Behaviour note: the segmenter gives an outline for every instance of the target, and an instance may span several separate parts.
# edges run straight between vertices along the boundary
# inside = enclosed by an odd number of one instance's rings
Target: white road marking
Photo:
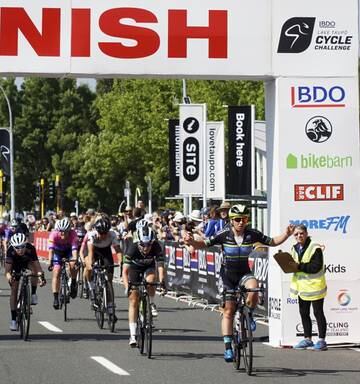
[[[64,332],[61,329],[46,321],[38,321],[38,323],[49,330],[53,332],[60,333]]]
[[[101,356],[91,356],[90,358],[96,361],[103,366],[112,372],[119,375],[126,376],[130,376],[130,374],[126,371],[114,364],[112,362],[105,358]]]

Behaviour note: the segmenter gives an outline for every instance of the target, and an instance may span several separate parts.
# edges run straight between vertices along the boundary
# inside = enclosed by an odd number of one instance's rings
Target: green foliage
[[[18,91],[13,79],[2,80],[2,84],[10,96],[14,115],[15,167],[17,209],[32,209],[34,201],[34,184],[42,177],[50,181],[60,174],[63,190],[63,208],[73,210],[74,201],[78,200],[82,209],[91,206],[114,212],[124,198],[125,181],[129,179],[133,195],[137,186],[146,200],[146,177],[150,176],[153,188],[153,207],[164,206],[169,186],[168,161],[168,132],[167,119],[178,117],[179,104],[182,99],[182,80],[114,79],[98,80],[95,94],[85,84],[78,87],[74,79],[60,79],[31,78],[25,80]],[[257,118],[264,119],[264,90],[262,82],[240,81],[219,81],[187,80],[187,92],[193,103],[207,103],[208,120],[227,120],[227,110],[223,105],[256,104]],[[0,124],[6,124],[6,107],[0,103]]]

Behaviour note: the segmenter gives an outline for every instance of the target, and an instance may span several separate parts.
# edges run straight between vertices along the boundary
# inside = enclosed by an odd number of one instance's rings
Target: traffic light
[[[48,196],[49,200],[54,200],[55,198],[55,182],[51,180],[48,185]]]

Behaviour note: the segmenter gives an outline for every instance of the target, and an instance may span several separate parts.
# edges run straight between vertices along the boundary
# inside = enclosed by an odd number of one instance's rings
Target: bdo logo
[[[321,86],[291,86],[291,106],[294,108],[317,108],[319,107],[323,108],[346,107],[344,102],[346,94],[344,88],[340,86],[335,86],[328,88]]]

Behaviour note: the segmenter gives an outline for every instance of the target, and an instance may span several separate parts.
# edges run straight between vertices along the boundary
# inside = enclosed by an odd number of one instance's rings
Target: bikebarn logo
[[[314,116],[306,123],[305,130],[307,136],[312,142],[317,143],[322,143],[326,141],[331,137],[333,130],[331,122],[323,116]]]
[[[315,17],[294,17],[289,19],[284,23],[281,31],[279,43],[278,48],[278,53],[299,53],[303,52],[309,48],[312,38],[314,29],[315,21]]]
[[[344,101],[346,96],[346,93],[344,88],[340,86],[327,87],[321,86],[293,86],[290,88],[291,96],[290,94],[292,108],[344,108],[346,105]]]
[[[308,229],[315,230],[330,231],[337,232],[341,232],[346,235],[347,231],[347,226],[350,219],[350,215],[345,216],[333,216],[325,218],[317,219],[319,218],[303,219],[298,219],[290,220],[290,224],[296,225],[305,225]]]
[[[296,155],[292,153],[289,153],[286,158],[286,169],[331,169],[338,168],[343,169],[352,167],[352,156],[326,155],[321,155],[310,153],[306,155],[304,154]]]
[[[297,201],[344,201],[344,184],[295,184],[294,187],[294,200]]]

